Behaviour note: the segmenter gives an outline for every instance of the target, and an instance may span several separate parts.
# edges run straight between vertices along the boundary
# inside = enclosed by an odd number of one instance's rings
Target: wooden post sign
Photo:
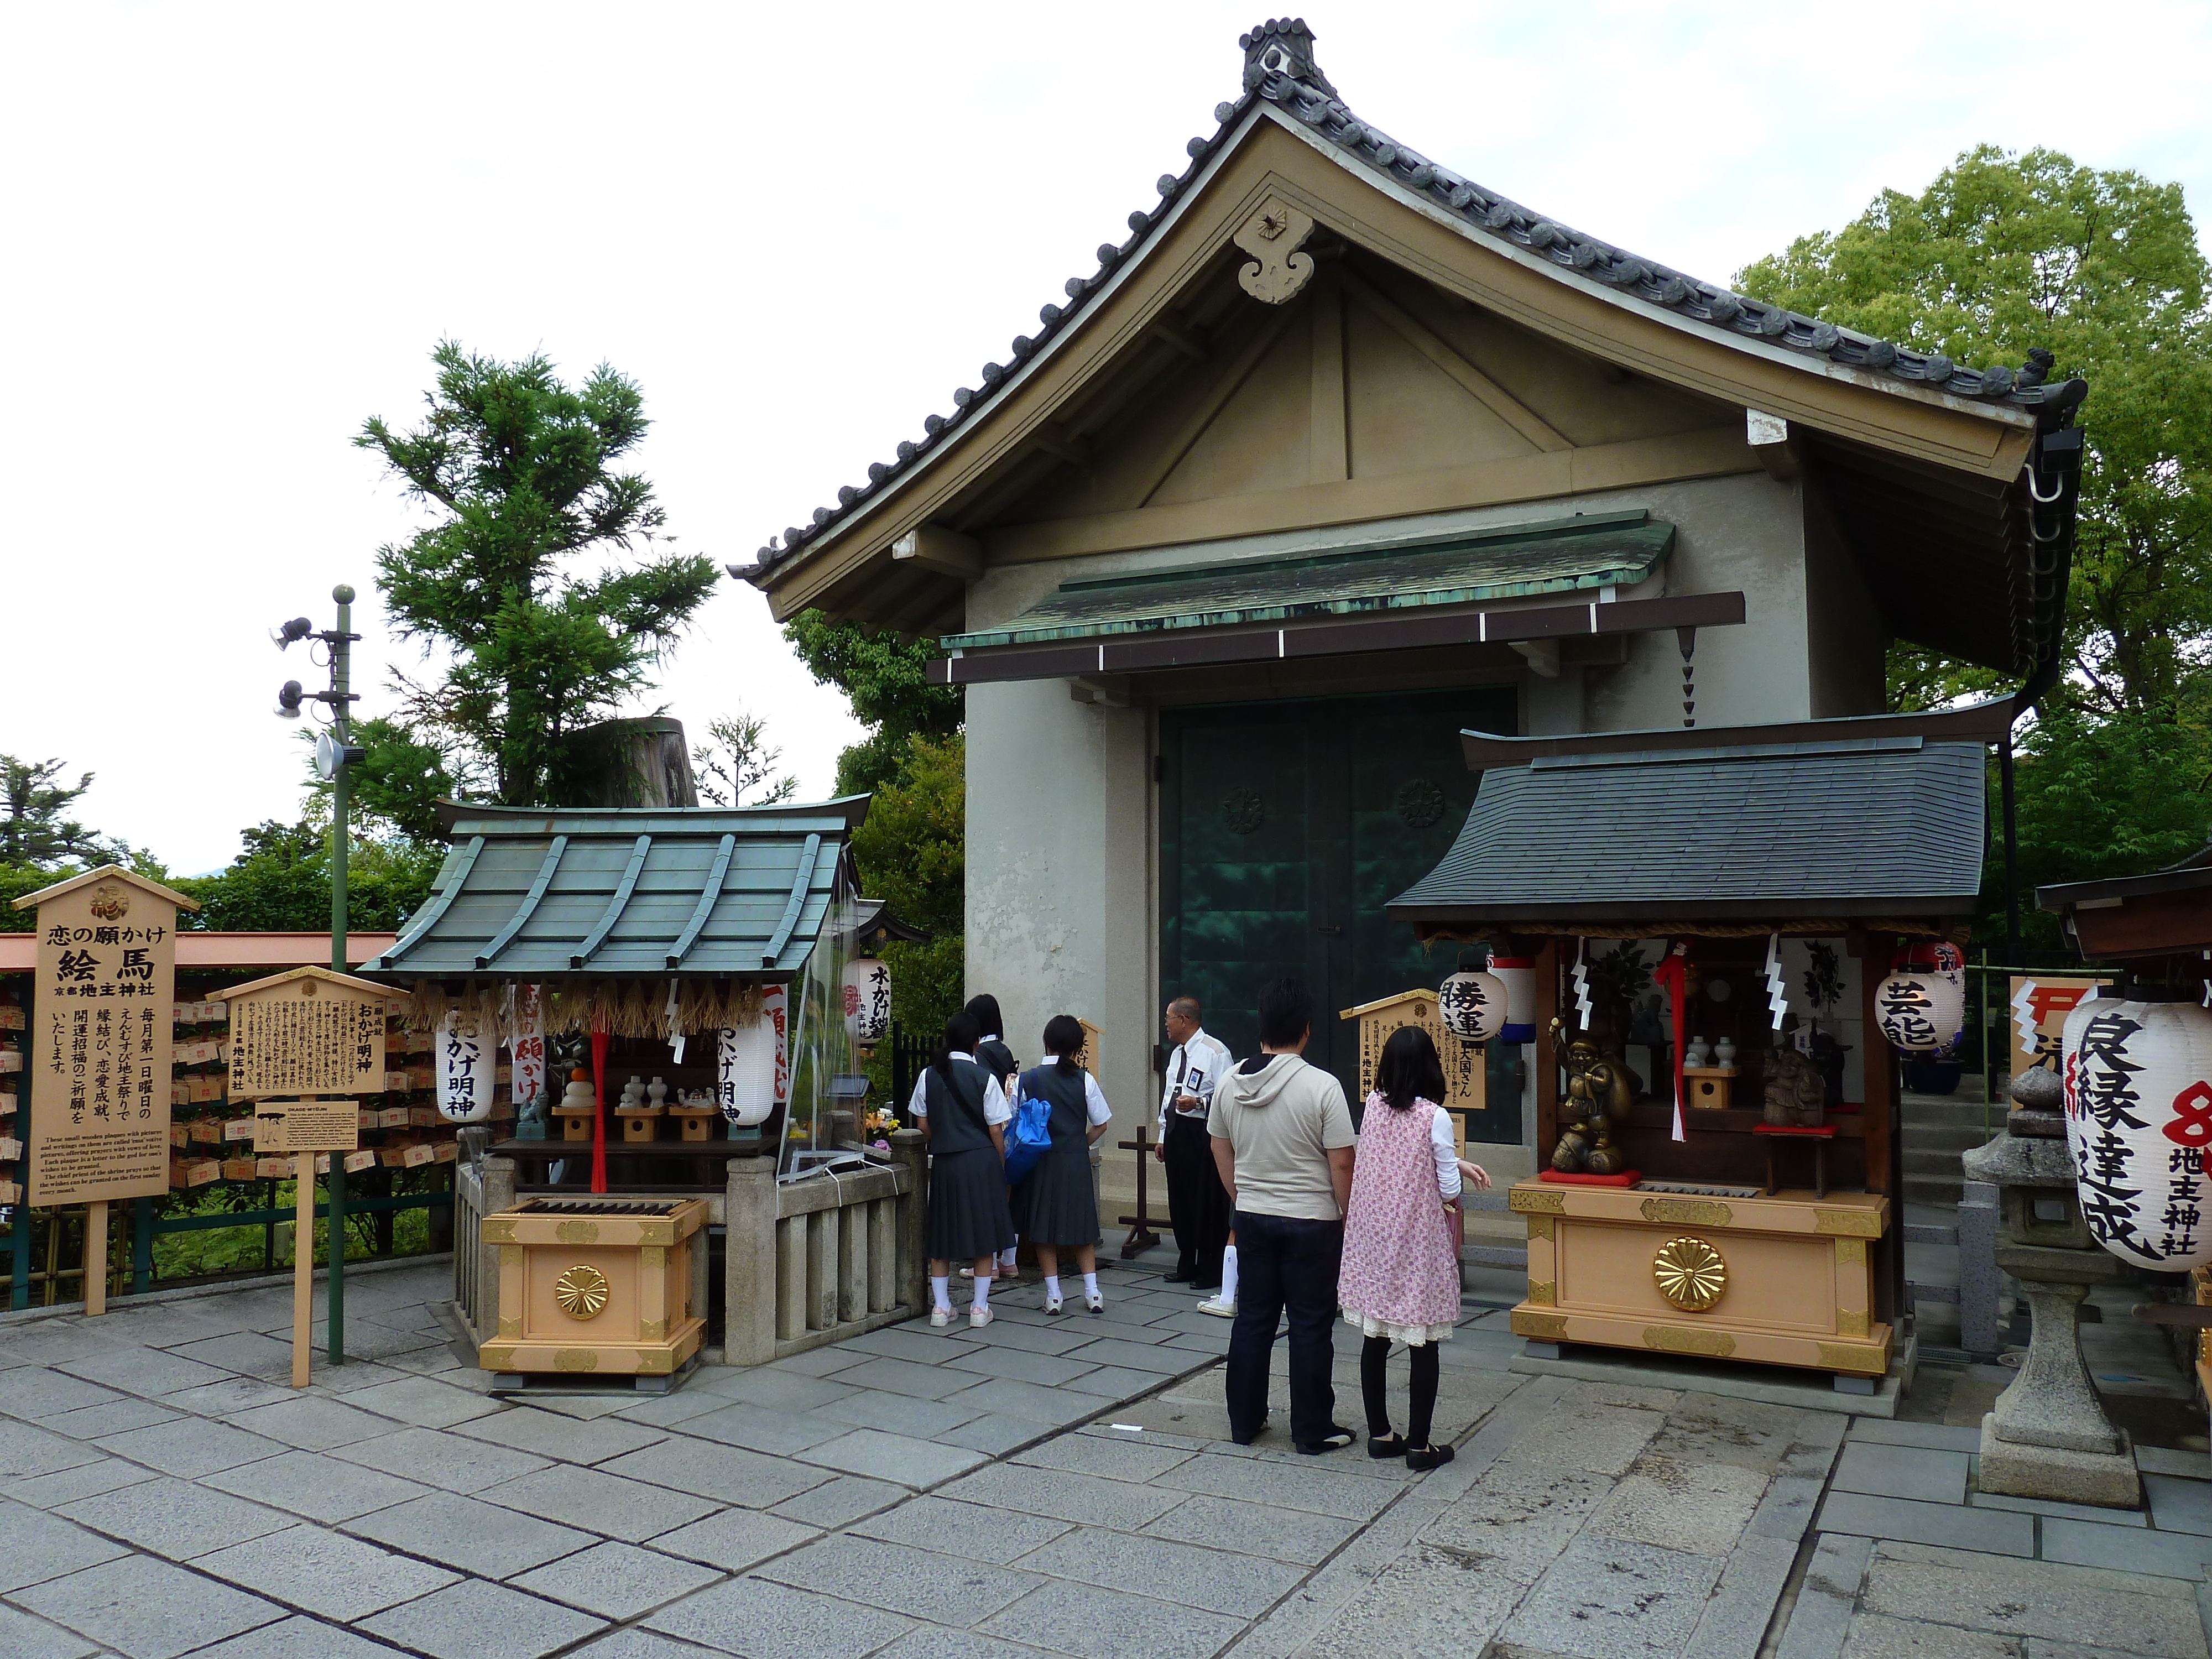
[[[30,1034],[29,1205],[47,1208],[87,1204],[83,1285],[88,1316],[106,1311],[107,1205],[113,1200],[167,1193],[170,1129],[170,1085],[177,909],[199,909],[195,901],[112,864],[15,900],[15,908],[37,908],[37,975],[34,991],[35,1030]]]
[[[1436,993],[1418,988],[1340,1012],[1339,1018],[1359,1020],[1359,1085],[1362,1099],[1373,1091],[1383,1047],[1391,1035],[1404,1026],[1415,1025],[1427,1033],[1437,1048],[1446,1084],[1446,1099],[1437,1103],[1450,1115],[1457,1156],[1465,1157],[1468,1114],[1486,1109],[1486,1049],[1465,1044],[1444,1026]]]
[[[386,988],[312,965],[232,988],[221,999],[228,1005],[231,1035],[229,1096],[255,1101],[254,1138],[257,1155],[293,1155],[296,1192],[292,1385],[298,1389],[310,1382],[316,1154],[349,1154],[358,1149],[359,1103],[353,1096],[381,1091],[386,1060]],[[295,1097],[342,1095],[334,1100]]]

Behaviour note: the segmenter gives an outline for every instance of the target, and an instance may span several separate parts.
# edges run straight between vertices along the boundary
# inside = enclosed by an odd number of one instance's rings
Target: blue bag
[[[1050,1124],[1051,1102],[1024,1094],[1017,1103],[1005,1136],[1006,1180],[1010,1185],[1019,1185],[1033,1170],[1051,1146]]]

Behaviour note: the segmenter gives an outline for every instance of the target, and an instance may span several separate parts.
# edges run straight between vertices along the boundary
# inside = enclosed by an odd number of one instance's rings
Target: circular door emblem
[[[1660,1247],[1653,1260],[1653,1272],[1657,1288],[1668,1303],[1680,1310],[1703,1312],[1716,1304],[1725,1291],[1728,1275],[1725,1261],[1717,1249],[1704,1239],[1682,1236]]]
[[[578,1321],[588,1321],[602,1311],[610,1296],[610,1282],[598,1268],[587,1264],[577,1264],[562,1273],[554,1285],[556,1301],[566,1315]]]
[[[1232,832],[1240,835],[1249,835],[1257,830],[1265,821],[1266,804],[1261,795],[1249,788],[1241,787],[1230,790],[1222,799],[1220,811],[1223,825]]]
[[[1393,805],[1403,822],[1410,827],[1418,830],[1431,826],[1443,817],[1446,805],[1444,795],[1437,784],[1426,777],[1414,777],[1403,781],[1394,793]]]

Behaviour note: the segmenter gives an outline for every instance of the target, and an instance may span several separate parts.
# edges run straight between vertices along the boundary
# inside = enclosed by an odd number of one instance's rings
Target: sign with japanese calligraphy
[[[2037,1065],[2055,1068],[2059,1065],[2060,1032],[2068,1014],[2106,981],[2093,975],[2013,975],[2009,981],[2009,1006],[2011,1010],[2010,1074],[2016,1079]]]
[[[318,967],[304,967],[236,988],[224,994],[230,1012],[229,1094],[234,1100],[281,1094],[338,1094],[381,1091],[385,1063],[386,988]]]
[[[176,913],[192,901],[112,865],[17,901],[18,908],[37,907],[38,965],[27,1050],[31,1077],[29,1202],[42,1207],[161,1194],[167,1191]]]
[[[476,1018],[454,1010],[447,1014],[436,1040],[436,1106],[445,1120],[459,1124],[480,1121],[489,1116],[495,1100],[496,1061],[495,1040],[484,1034]]]
[[[763,987],[760,1016],[751,1025],[720,1030],[717,1048],[717,1103],[725,1118],[734,1126],[750,1127],[762,1123],[789,1099],[790,1066],[788,1046],[788,988],[783,985]]]
[[[512,1034],[510,1041],[512,1098],[517,1107],[530,1105],[544,1091],[548,1056],[540,987],[532,983],[517,986]]]
[[[2093,1237],[2108,1252],[2130,1263],[2173,1272],[2212,1265],[2212,1226],[2207,1226],[2206,1150],[2212,1142],[2212,1013],[2190,1002],[2152,1002],[2094,997],[2075,1005],[2062,1026],[2060,1067],[2069,1147],[2075,1164],[2081,1215]]]
[[[292,1154],[356,1151],[358,1146],[359,1112],[356,1100],[293,1100],[257,1099],[252,1123],[255,1151],[261,1154]]]

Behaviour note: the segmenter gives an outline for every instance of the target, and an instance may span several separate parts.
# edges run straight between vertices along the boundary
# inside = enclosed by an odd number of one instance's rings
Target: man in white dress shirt
[[[1177,1246],[1178,1261],[1167,1280],[1206,1288],[1224,1285],[1223,1264],[1231,1224],[1231,1207],[1214,1161],[1206,1120],[1216,1085],[1236,1062],[1224,1044],[1203,1030],[1200,1005],[1192,997],[1178,997],[1167,1005],[1163,1024],[1173,1048],[1168,1057],[1158,1123],[1158,1158],[1165,1164],[1170,1219]],[[1233,1304],[1233,1292],[1224,1286],[1224,1297]]]

